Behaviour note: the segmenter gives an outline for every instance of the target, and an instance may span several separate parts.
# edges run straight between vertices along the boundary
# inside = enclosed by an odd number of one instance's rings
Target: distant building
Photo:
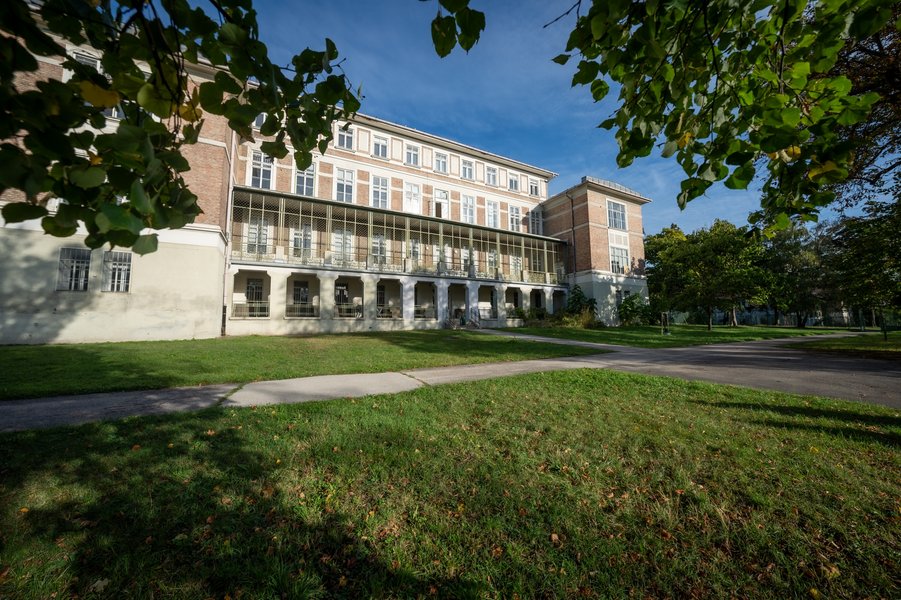
[[[339,122],[331,148],[305,171],[298,171],[291,156],[278,161],[261,153],[259,142],[240,139],[219,116],[207,115],[200,143],[184,148],[192,169],[184,175],[204,211],[195,223],[179,230],[161,230],[159,251],[141,258],[126,250],[89,250],[82,245],[83,231],[65,240],[44,235],[36,222],[0,226],[0,252],[6,259],[0,267],[0,344],[202,338],[224,335],[314,333],[438,328],[454,322],[476,322],[483,326],[516,326],[531,307],[556,312],[564,309],[569,285],[577,283],[598,301],[601,318],[615,323],[615,303],[628,293],[647,294],[642,272],[641,206],[650,200],[613,183],[589,178],[548,200],[549,171],[444,138],[361,114],[345,130]],[[38,78],[66,78],[61,63],[42,58]],[[189,72],[196,85],[213,75],[212,70],[197,64]],[[82,61],[99,59],[87,49],[69,48]],[[106,127],[118,126],[113,110]]]

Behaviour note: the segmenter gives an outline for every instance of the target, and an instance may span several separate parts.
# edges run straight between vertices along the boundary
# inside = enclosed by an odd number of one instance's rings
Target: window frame
[[[130,285],[132,277],[132,252],[112,251],[104,251],[103,256],[103,279],[102,292],[127,293],[130,291]]]
[[[610,254],[610,271],[615,274],[625,275],[630,269],[630,254],[629,249],[621,246],[609,246]],[[623,254],[625,256],[617,257],[614,256],[614,251],[616,251]],[[618,259],[624,258],[624,261],[621,265]],[[618,269],[613,265],[619,265]]]
[[[437,173],[448,174],[449,155],[446,153],[435,152],[434,165],[433,170]]]
[[[513,232],[521,232],[522,211],[520,206],[508,206],[508,220],[509,230]]]
[[[373,175],[371,178],[370,206],[374,208],[387,209],[389,208],[390,195],[390,178],[378,175]],[[381,202],[377,201],[376,196],[377,192],[385,194]],[[377,180],[383,181],[385,185],[377,185]]]
[[[608,199],[607,200],[607,204],[608,228],[615,229],[622,231],[628,231],[627,207],[624,203],[618,202]],[[613,223],[614,207],[620,207],[622,214],[622,226],[620,227]]]
[[[508,191],[519,192],[519,182],[520,176],[518,173],[508,172],[508,183],[507,187]]]
[[[497,187],[498,185],[498,168],[490,165],[485,165],[485,184],[490,186]]]
[[[411,182],[404,182],[403,203],[403,212],[414,214],[421,214],[422,210],[422,187],[420,184]],[[414,196],[416,200],[416,207],[413,209],[413,204]]]
[[[354,193],[355,171],[352,169],[346,169],[339,167],[335,167],[335,200],[339,202],[350,204],[354,203]]]
[[[540,184],[538,180],[533,178],[529,178],[528,181],[529,191],[529,195],[535,197],[540,197]]]
[[[373,135],[373,146],[372,157],[383,160],[389,160],[390,139],[383,136]],[[378,148],[384,148],[384,154],[379,153]],[[380,145],[380,141],[385,143],[381,144]]]
[[[311,163],[309,167],[302,171],[295,166],[294,189],[295,194],[308,197],[315,197],[316,172],[315,163]],[[299,191],[299,181],[302,176],[304,179],[304,187],[303,191]],[[307,185],[306,178],[310,178],[309,187],[310,191],[309,194],[305,193]]]
[[[249,174],[249,186],[258,189],[275,190],[275,161],[272,157],[257,149],[253,149],[251,155]],[[263,174],[268,170],[268,187],[263,187],[262,183],[264,179]],[[254,184],[255,179],[258,180],[258,185]],[[255,174],[256,169],[259,169],[259,173]]]
[[[354,127],[350,126],[346,128],[343,126],[338,126],[335,142],[335,147],[339,149],[350,151],[354,151],[354,140],[355,136]]]
[[[87,248],[61,247],[58,254],[58,273],[56,291],[81,292],[89,292],[90,282],[90,273],[92,258],[92,251]]]
[[[460,214],[461,218],[461,222],[468,224],[475,224],[476,218],[476,201],[475,196],[463,194],[465,195],[461,195],[461,209]]]
[[[421,147],[414,144],[405,143],[404,164],[407,166],[420,167],[420,155]]]
[[[473,160],[465,159],[461,159],[461,166],[460,170],[461,174],[461,178],[468,181],[473,181],[475,172],[475,163]]]
[[[500,205],[498,201],[489,200],[486,204],[486,226],[491,227],[498,229],[500,228]]]

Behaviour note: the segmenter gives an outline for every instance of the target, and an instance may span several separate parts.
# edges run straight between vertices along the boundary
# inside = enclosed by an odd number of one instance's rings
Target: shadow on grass
[[[901,448],[901,417],[869,414],[848,410],[841,410],[802,406],[794,406],[760,403],[736,402],[713,402],[691,399],[689,403],[719,408],[737,409],[762,413],[771,413],[794,418],[802,417],[821,420],[821,423],[800,423],[796,421],[782,421],[774,419],[753,419],[748,421],[759,425],[823,433],[865,442],[875,442]],[[823,420],[833,422],[822,424]]]
[[[38,452],[0,466],[4,502],[36,481],[55,480],[57,487],[78,491],[16,513],[0,525],[0,556],[11,550],[11,532],[18,532],[19,560],[7,554],[3,562],[14,567],[7,585],[27,571],[32,574],[28,589],[33,597],[65,596],[192,597],[369,597],[373,596],[412,597],[437,594],[444,597],[474,597],[479,591],[470,581],[422,577],[383,561],[370,541],[355,532],[353,519],[326,506],[302,510],[302,502],[278,485],[280,468],[274,456],[253,448],[266,448],[265,441],[250,442],[248,427],[235,427],[221,431],[207,430],[209,422],[225,423],[218,409],[210,409],[190,418],[155,418],[84,426],[76,430],[20,433],[0,439],[0,449],[52,447],[56,451]],[[0,580],[0,596],[4,596],[4,584]],[[59,590],[57,581],[68,582]]]

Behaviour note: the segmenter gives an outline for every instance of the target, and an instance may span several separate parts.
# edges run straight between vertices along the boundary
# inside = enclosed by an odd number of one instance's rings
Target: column
[[[286,314],[287,290],[287,281],[291,273],[285,269],[270,269],[266,271],[270,280],[269,307],[269,318],[276,322],[280,322],[284,321]]]
[[[363,285],[363,319],[371,324],[377,320],[377,292],[378,276],[371,274],[363,274],[361,278]]]
[[[531,307],[531,295],[532,287],[520,286],[520,290],[522,303],[522,309],[527,315]]]
[[[415,319],[415,291],[416,281],[411,278],[401,278],[401,285],[402,315],[405,326],[411,326]]]
[[[448,291],[449,283],[446,281],[439,281],[435,283],[437,299],[436,316],[439,322],[446,322],[449,317],[448,312]]]
[[[335,318],[335,283],[338,275],[331,273],[318,273],[320,293],[319,291],[320,313],[320,319],[331,319]]]
[[[479,320],[480,318],[480,314],[478,310],[479,306],[479,282],[472,281],[467,283],[466,317],[467,321],[474,319]]]
[[[553,302],[553,289],[548,287],[549,288],[544,288],[543,292],[544,292],[545,305],[548,315],[553,314],[554,307]]]
[[[494,288],[497,310],[497,317],[499,324],[503,326],[507,317],[506,304],[506,284],[496,284]]]

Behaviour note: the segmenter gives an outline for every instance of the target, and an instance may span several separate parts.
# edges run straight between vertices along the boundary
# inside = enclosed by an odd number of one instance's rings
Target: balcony
[[[252,302],[233,303],[232,317],[241,319],[264,318],[269,318],[269,301],[250,301]]]
[[[318,302],[304,302],[299,303],[286,304],[286,312],[285,316],[288,318],[319,318],[319,306]]]
[[[435,218],[322,200],[316,200],[262,190],[237,188],[233,198],[233,221],[229,230],[232,260],[243,263],[293,266],[348,271],[417,274],[439,277],[548,284],[561,281],[557,274],[567,263],[565,242],[551,238],[473,225],[467,225]],[[544,265],[553,266],[553,271],[546,271]]]

